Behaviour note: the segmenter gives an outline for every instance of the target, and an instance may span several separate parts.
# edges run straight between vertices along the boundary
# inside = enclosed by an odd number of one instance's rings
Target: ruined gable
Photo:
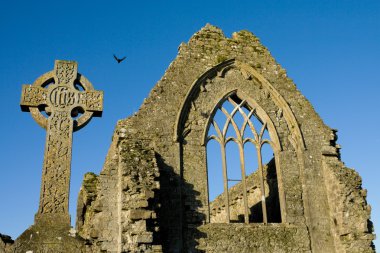
[[[186,43],[180,45],[178,55],[135,115],[118,122],[109,153],[102,172],[97,179],[96,198],[89,201],[78,200],[83,211],[81,215],[80,235],[89,240],[97,251],[108,252],[272,252],[372,252],[373,230],[369,222],[370,209],[365,200],[365,191],[361,187],[361,179],[353,170],[346,168],[340,160],[336,133],[324,124],[311,105],[297,89],[286,73],[254,35],[247,31],[235,32],[231,38],[226,38],[220,29],[207,24]],[[227,100],[244,101],[267,126],[274,148],[281,222],[256,223],[248,221],[234,223],[222,222],[211,222],[208,183],[207,167],[206,138],[215,113],[222,103]],[[254,181],[255,175],[246,176]],[[87,210],[91,210],[91,215],[86,215]]]

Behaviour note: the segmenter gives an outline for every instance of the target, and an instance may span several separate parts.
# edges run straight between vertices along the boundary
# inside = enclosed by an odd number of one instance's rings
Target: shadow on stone
[[[207,235],[199,231],[197,228],[202,225],[205,219],[205,215],[197,211],[196,208],[191,208],[185,203],[192,203],[193,207],[195,202],[197,207],[202,208],[202,203],[195,198],[199,195],[199,192],[195,191],[193,185],[185,182],[182,176],[175,173],[173,168],[166,163],[162,156],[156,154],[157,163],[160,170],[160,182],[161,188],[160,193],[161,207],[158,216],[161,227],[161,237],[163,248],[163,252],[204,252],[197,249],[198,239],[203,238]]]
[[[279,196],[278,186],[277,175],[274,158],[267,164],[266,177],[266,183],[268,184],[269,190],[268,196],[265,198],[267,214],[268,223],[281,223],[281,214]],[[250,222],[255,223],[263,223],[262,203],[261,201],[256,204],[250,208]]]

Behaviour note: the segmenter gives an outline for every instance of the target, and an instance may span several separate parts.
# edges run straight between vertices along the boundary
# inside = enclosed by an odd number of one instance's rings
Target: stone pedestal
[[[38,220],[40,221],[26,230],[15,242],[13,246],[13,250],[9,252],[20,253],[30,252],[37,253],[67,253],[71,252],[80,253],[89,252],[86,249],[86,241],[70,231],[71,228],[68,226],[63,226],[58,222],[57,224],[53,224],[49,222],[45,222],[48,220]]]

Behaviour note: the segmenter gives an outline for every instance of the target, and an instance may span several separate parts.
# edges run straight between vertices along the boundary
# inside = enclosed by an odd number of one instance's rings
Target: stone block
[[[132,234],[134,234],[146,231],[147,230],[146,221],[147,220],[137,220],[137,221],[131,224],[130,229]]]
[[[145,232],[147,233],[140,234],[135,236],[135,239],[137,243],[152,243],[153,241],[153,233],[149,232]]]
[[[146,219],[150,219],[152,215],[152,211],[147,210],[143,209],[135,209],[127,211],[126,212],[126,217],[132,220]]]
[[[90,232],[90,237],[95,239],[99,237],[99,231],[95,229],[92,229]]]

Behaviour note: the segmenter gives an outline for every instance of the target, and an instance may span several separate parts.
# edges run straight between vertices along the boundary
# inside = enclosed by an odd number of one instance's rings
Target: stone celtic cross
[[[22,89],[21,106],[22,111],[29,111],[38,124],[47,130],[44,158],[41,187],[39,209],[35,217],[35,223],[41,222],[48,223],[60,223],[66,226],[70,226],[70,217],[68,209],[69,205],[69,198],[72,146],[72,132],[78,130],[83,127],[90,121],[92,117],[100,117],[102,113],[103,101],[103,91],[95,91],[91,83],[83,76],[77,72],[77,63],[73,61],[68,61],[56,60],[54,70],[46,73],[38,78],[32,85],[23,85]]]

